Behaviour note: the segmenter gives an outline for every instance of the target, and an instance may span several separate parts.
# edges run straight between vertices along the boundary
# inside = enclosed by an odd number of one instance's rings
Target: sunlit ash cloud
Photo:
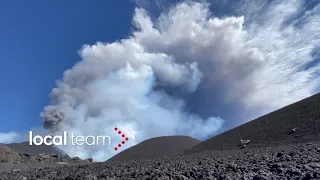
[[[316,6],[305,13],[301,14],[302,1],[289,1],[278,3],[272,3],[267,6],[260,4],[252,7],[245,4],[237,8],[243,16],[218,18],[213,16],[207,3],[186,2],[178,4],[159,16],[157,20],[152,20],[144,9],[136,7],[133,22],[136,29],[129,38],[110,43],[98,43],[94,45],[85,45],[79,52],[82,60],[64,73],[63,78],[51,92],[52,103],[43,109],[44,126],[54,133],[60,133],[65,130],[80,135],[109,135],[116,142],[118,137],[113,131],[114,126],[122,129],[131,139],[125,148],[131,146],[151,137],[169,135],[188,135],[200,139],[204,139],[217,133],[223,128],[232,127],[255,117],[311,95],[319,85],[319,78],[320,65],[316,63],[312,66],[307,66],[314,61],[313,52],[320,44],[320,5]],[[104,161],[116,153],[112,147],[65,146],[61,148],[69,155],[83,158],[92,157],[97,161]],[[299,17],[294,21],[287,21],[298,13]]]

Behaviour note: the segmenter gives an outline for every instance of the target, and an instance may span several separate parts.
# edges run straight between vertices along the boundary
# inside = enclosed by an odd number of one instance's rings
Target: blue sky
[[[107,42],[126,37],[130,32],[132,27],[131,24],[133,12],[135,5],[129,1],[112,1],[98,0],[93,3],[87,0],[55,1],[0,1],[0,22],[1,26],[0,31],[0,77],[1,83],[0,94],[1,98],[0,105],[0,118],[3,123],[0,127],[0,132],[19,131],[24,131],[32,127],[39,126],[42,120],[39,115],[44,106],[48,104],[50,100],[48,95],[55,86],[55,81],[61,78],[64,71],[72,67],[76,61],[80,60],[77,51],[85,44],[93,44],[99,41]]]
[[[93,133],[104,133],[115,126],[120,126],[130,132],[136,140],[132,145],[148,138],[164,135],[187,135],[201,139],[205,139],[277,109],[307,97],[320,91],[320,65],[319,61],[320,33],[320,6],[317,0],[303,0],[281,1],[268,0],[251,3],[245,0],[208,0],[209,5],[202,0],[196,2],[176,0],[98,0],[94,1],[82,0],[60,1],[0,1],[0,76],[1,80],[0,97],[0,117],[2,124],[0,128],[0,142],[15,134],[4,134],[12,131],[20,135],[33,128],[41,128],[43,119],[39,115],[44,112],[48,126],[58,132],[67,127],[72,131],[88,134]],[[47,110],[42,109],[51,103],[49,94],[54,87],[58,88],[53,94],[54,103]],[[65,122],[58,128],[52,128],[58,119]],[[51,118],[60,113],[65,114],[64,119]],[[57,86],[55,81],[63,78],[61,84]],[[91,151],[83,148],[84,153]],[[96,44],[100,41],[108,44]],[[65,150],[75,152],[73,148]],[[86,44],[91,46],[81,49]],[[69,74],[63,74],[67,69]]]

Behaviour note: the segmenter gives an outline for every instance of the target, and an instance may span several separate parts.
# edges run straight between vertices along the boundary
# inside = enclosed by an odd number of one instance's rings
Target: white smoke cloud
[[[252,2],[244,1],[243,4],[237,3],[237,13],[242,16],[218,18],[212,17],[208,4],[191,2],[180,4],[172,9],[168,14],[162,14],[158,21],[153,24],[143,10],[137,10],[135,19],[143,30],[134,33],[137,40],[152,52],[165,52],[174,56],[178,62],[197,62],[200,70],[204,73],[203,86],[215,93],[223,91],[223,101],[228,104],[237,102],[243,106],[242,111],[252,109],[254,117],[279,108],[311,95],[319,85],[319,63],[310,68],[305,68],[310,63],[316,60],[311,55],[314,49],[320,46],[320,20],[320,8],[319,4],[299,17],[296,15],[305,10],[302,0],[295,0],[291,1],[272,1],[269,5],[267,1]],[[205,94],[206,97],[213,101],[218,97],[212,94]],[[287,21],[296,16],[294,22]],[[223,2],[219,5],[233,4]]]
[[[230,127],[250,119],[251,117],[260,115],[311,95],[319,85],[319,78],[320,65],[316,64],[310,68],[304,68],[313,61],[312,52],[320,43],[320,12],[318,5],[302,16],[303,22],[299,27],[294,26],[298,21],[287,23],[288,18],[301,11],[301,0],[272,3],[262,12],[262,4],[252,5],[245,4],[237,10],[242,12],[242,16],[218,18],[212,16],[208,4],[192,2],[181,3],[161,15],[156,21],[152,20],[144,9],[136,8],[133,22],[137,30],[133,32],[131,37],[112,43],[98,43],[92,46],[86,45],[80,51],[82,60],[71,69],[66,71],[63,78],[52,91],[52,104],[44,108],[45,126],[55,133],[65,130],[81,135],[110,135],[116,142],[117,134],[113,133],[113,127],[123,129],[132,139],[126,147],[155,136],[183,134],[203,139],[218,132],[225,121]],[[62,149],[72,156],[91,157],[98,161],[104,160],[115,154],[112,147],[82,147],[69,146]],[[231,113],[234,119],[221,120],[219,113],[223,114],[223,109],[217,113],[218,108],[239,105],[236,111]],[[253,18],[247,16],[258,10],[261,12]],[[236,113],[240,111],[247,115],[240,118]]]
[[[20,137],[20,135],[14,132],[10,132],[6,133],[0,132],[0,143],[6,144],[13,143],[19,141]]]
[[[106,76],[89,81],[87,84],[83,84],[81,89],[73,89],[70,91],[63,90],[67,98],[62,98],[63,102],[55,106],[47,106],[48,113],[52,109],[59,112],[63,112],[64,116],[52,116],[46,117],[48,121],[58,122],[57,127],[52,127],[60,133],[65,130],[76,135],[87,136],[102,136],[109,135],[113,141],[120,142],[118,134],[113,131],[116,126],[128,136],[130,140],[126,146],[133,145],[147,138],[152,137],[165,135],[186,134],[196,137],[202,138],[209,133],[215,131],[221,127],[223,120],[219,118],[210,118],[205,120],[195,115],[185,113],[183,101],[171,97],[164,92],[156,91],[152,91],[156,84],[154,71],[151,66],[141,64],[140,68],[133,68],[129,63],[124,67],[110,73]],[[117,153],[112,149],[117,146],[117,142],[112,147],[98,146],[93,147],[85,146],[74,146],[70,143],[65,147],[60,148],[71,156],[78,156],[82,158],[92,157],[99,162]],[[65,118],[60,121],[60,117]],[[61,97],[59,93],[57,98]],[[72,92],[77,91],[78,94]],[[67,96],[66,92],[70,92]],[[71,102],[68,98],[72,98]],[[167,70],[172,71],[172,69]]]

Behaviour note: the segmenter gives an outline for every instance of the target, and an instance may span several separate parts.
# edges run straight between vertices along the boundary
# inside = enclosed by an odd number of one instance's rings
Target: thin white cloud
[[[20,135],[14,132],[10,132],[6,133],[0,132],[0,143],[1,143],[5,144],[14,143],[20,140]]]
[[[134,2],[138,7],[145,8],[150,8],[150,6],[155,5],[157,8],[162,9],[165,7],[166,1],[167,0],[132,0],[132,2]]]

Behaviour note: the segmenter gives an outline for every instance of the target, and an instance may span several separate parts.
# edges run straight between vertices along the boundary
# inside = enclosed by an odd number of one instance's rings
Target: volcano
[[[310,97],[282,108],[249,122],[239,126],[230,130],[205,141],[193,147],[185,152],[184,153],[188,154],[206,150],[240,149],[244,145],[242,141],[247,141],[246,146],[247,148],[260,147],[267,147],[279,145],[293,144],[320,141],[320,93],[319,93]]]

